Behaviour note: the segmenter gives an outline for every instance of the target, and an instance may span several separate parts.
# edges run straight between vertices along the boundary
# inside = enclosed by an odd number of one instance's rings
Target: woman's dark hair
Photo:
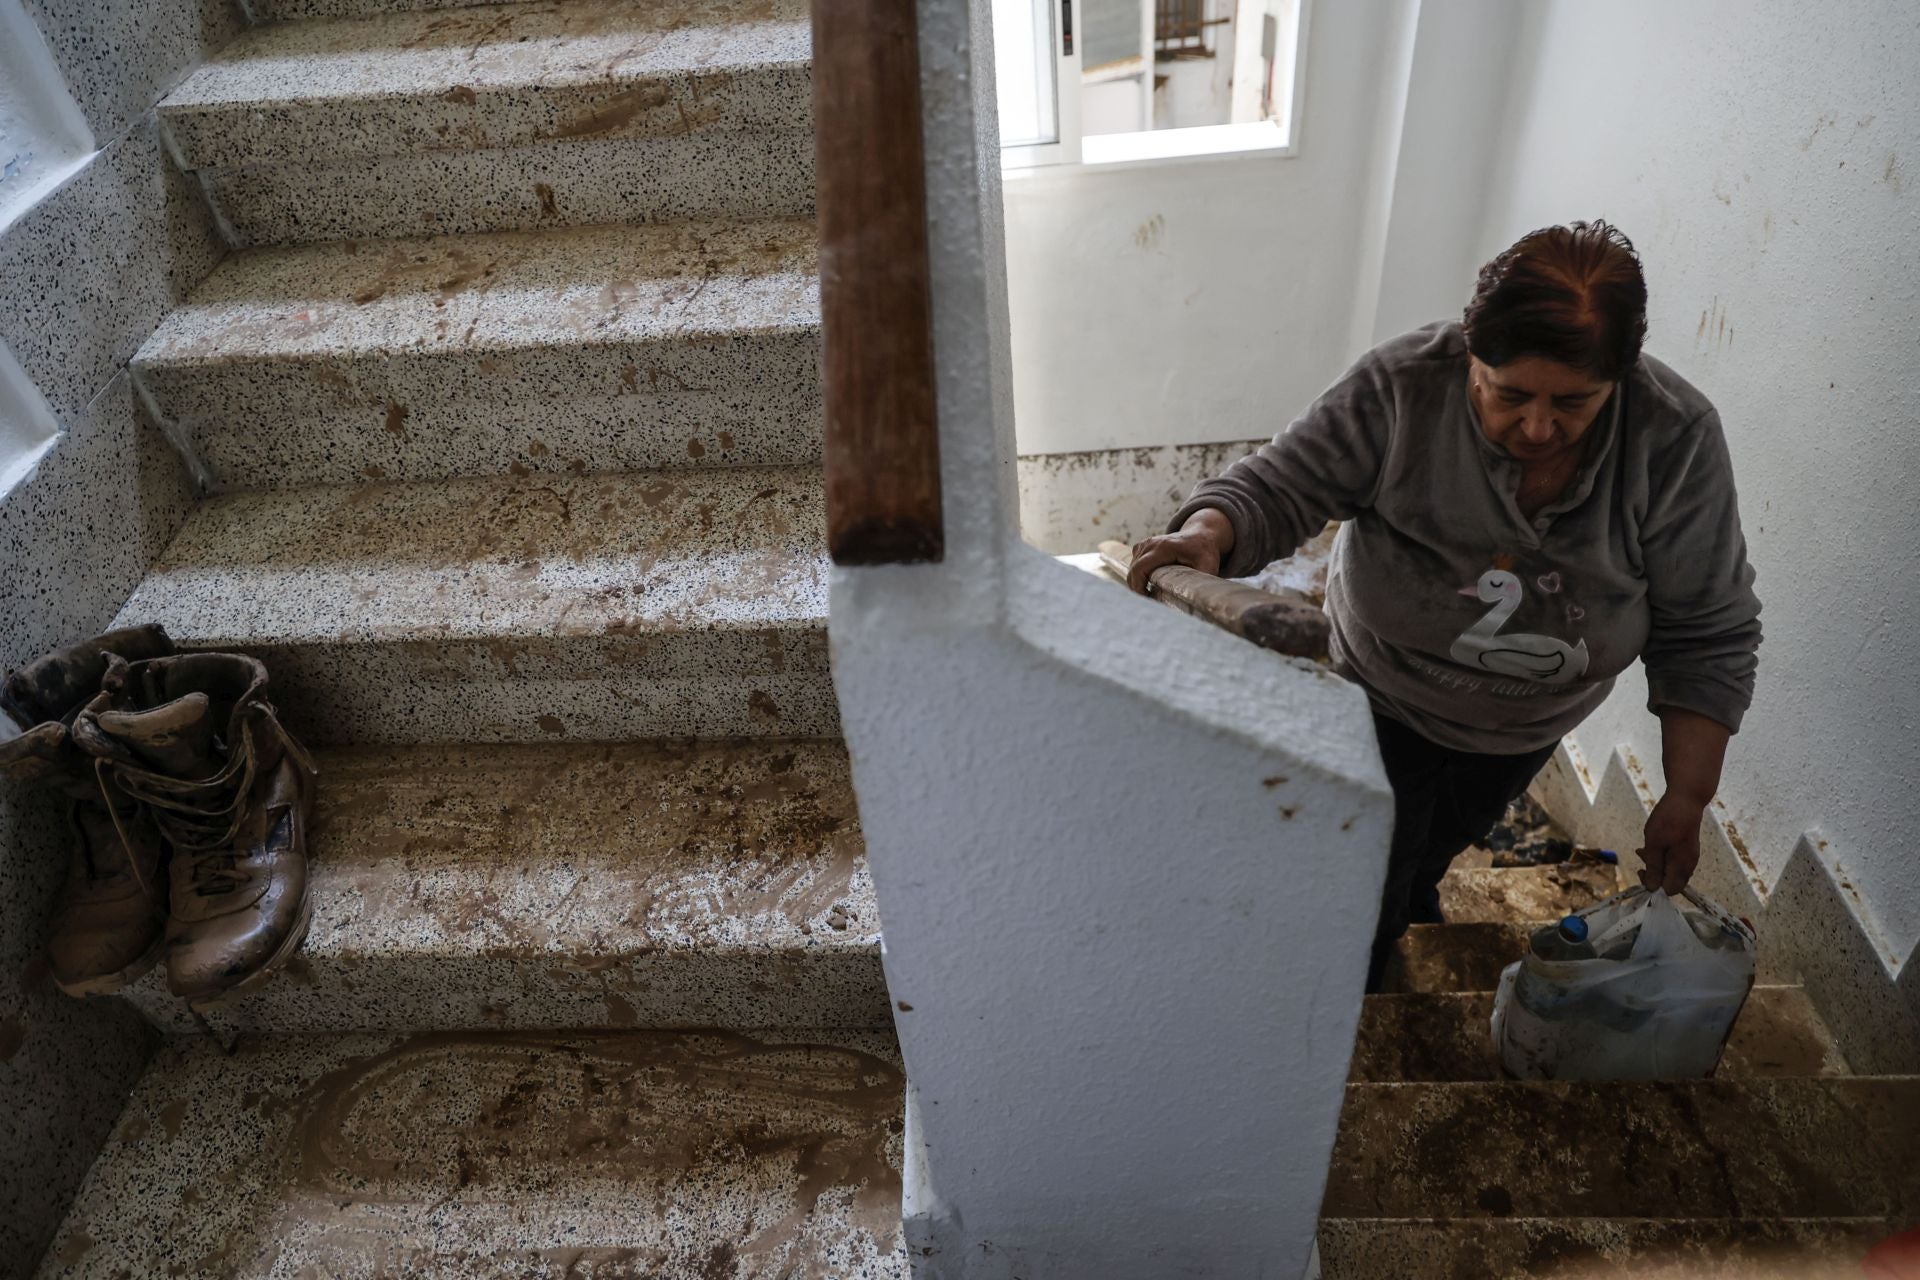
[[[1617,380],[1637,362],[1645,335],[1647,291],[1639,257],[1627,236],[1604,221],[1581,222],[1532,231],[1481,268],[1474,296],[1464,311],[1463,328],[1468,350],[1485,363],[1497,367],[1519,357],[1540,357],[1577,368],[1609,381]]]

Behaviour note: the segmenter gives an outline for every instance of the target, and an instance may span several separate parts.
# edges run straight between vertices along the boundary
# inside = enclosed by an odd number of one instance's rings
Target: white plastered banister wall
[[[920,1277],[1155,1277],[1175,1273],[1301,1275],[1309,1255],[1357,1017],[1392,810],[1363,695],[1317,668],[1281,659],[1062,566],[1018,541],[1000,194],[986,2],[919,0],[946,556],[941,564],[835,570],[831,588],[835,677],[884,927],[887,971],[913,1094],[907,1188],[908,1237]]]

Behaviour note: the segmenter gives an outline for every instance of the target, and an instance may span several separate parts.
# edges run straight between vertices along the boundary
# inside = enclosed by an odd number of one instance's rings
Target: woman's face
[[[1613,386],[1588,372],[1539,357],[1520,357],[1495,368],[1476,358],[1470,358],[1470,395],[1485,437],[1524,462],[1545,462],[1565,454],[1577,447],[1606,404]]]

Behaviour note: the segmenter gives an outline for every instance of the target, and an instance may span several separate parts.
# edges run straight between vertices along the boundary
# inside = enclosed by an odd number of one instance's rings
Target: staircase
[[[120,622],[162,622],[183,648],[241,648],[267,660],[286,721],[317,753],[322,779],[311,844],[314,919],[303,953],[262,988],[194,1024],[155,973],[128,995],[168,1035],[41,1267],[41,1276],[899,1276],[903,1081],[827,655],[808,15],[803,0],[580,0],[458,8],[413,0],[253,0],[258,25],[190,76],[159,108],[178,160],[202,180],[239,246],[134,359],[142,395],[215,486],[127,604]]]
[[[1550,866],[1494,867],[1482,850],[1463,856],[1441,886],[1447,925],[1415,925],[1405,942],[1396,991],[1365,998],[1337,1146],[1323,1203],[1319,1244],[1324,1280],[1521,1280],[1539,1276],[1679,1280],[1813,1280],[1860,1276],[1858,1261],[1876,1241],[1920,1222],[1920,1077],[1855,1077],[1804,991],[1762,955],[1755,984],[1714,1079],[1646,1083],[1519,1082],[1503,1078],[1487,1024],[1500,969],[1523,952],[1530,929],[1615,891],[1614,868],[1589,858]]]
[[[263,988],[193,1023],[154,975],[127,996],[168,1034],[42,1265],[40,1277],[901,1277],[902,1074],[827,656],[808,32],[802,0],[581,0],[461,8],[428,0],[250,0],[259,25],[188,78],[159,108],[178,157],[213,197],[237,251],[155,333],[133,363],[145,399],[215,484],[119,619],[162,623],[185,648],[242,648],[269,661],[277,702],[323,774],[311,844],[314,921],[302,954]],[[1612,871],[1466,866],[1446,886],[1450,925],[1415,928],[1399,992],[1367,998],[1320,1230],[1326,1277],[1491,1280],[1672,1259],[1804,1277],[1920,1216],[1920,1080],[1854,1078],[1790,974],[1765,972],[1716,1080],[1638,1086],[1505,1082],[1484,1035],[1494,980],[1534,922],[1610,891]]]

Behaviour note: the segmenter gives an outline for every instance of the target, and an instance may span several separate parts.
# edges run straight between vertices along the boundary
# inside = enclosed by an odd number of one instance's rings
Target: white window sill
[[[1290,158],[1298,153],[1285,132],[1277,123],[1269,121],[1141,132],[1083,136],[1081,140],[1081,157],[1078,163],[1003,167],[1006,178],[1039,176],[1054,171],[1104,171],[1250,158]]]

